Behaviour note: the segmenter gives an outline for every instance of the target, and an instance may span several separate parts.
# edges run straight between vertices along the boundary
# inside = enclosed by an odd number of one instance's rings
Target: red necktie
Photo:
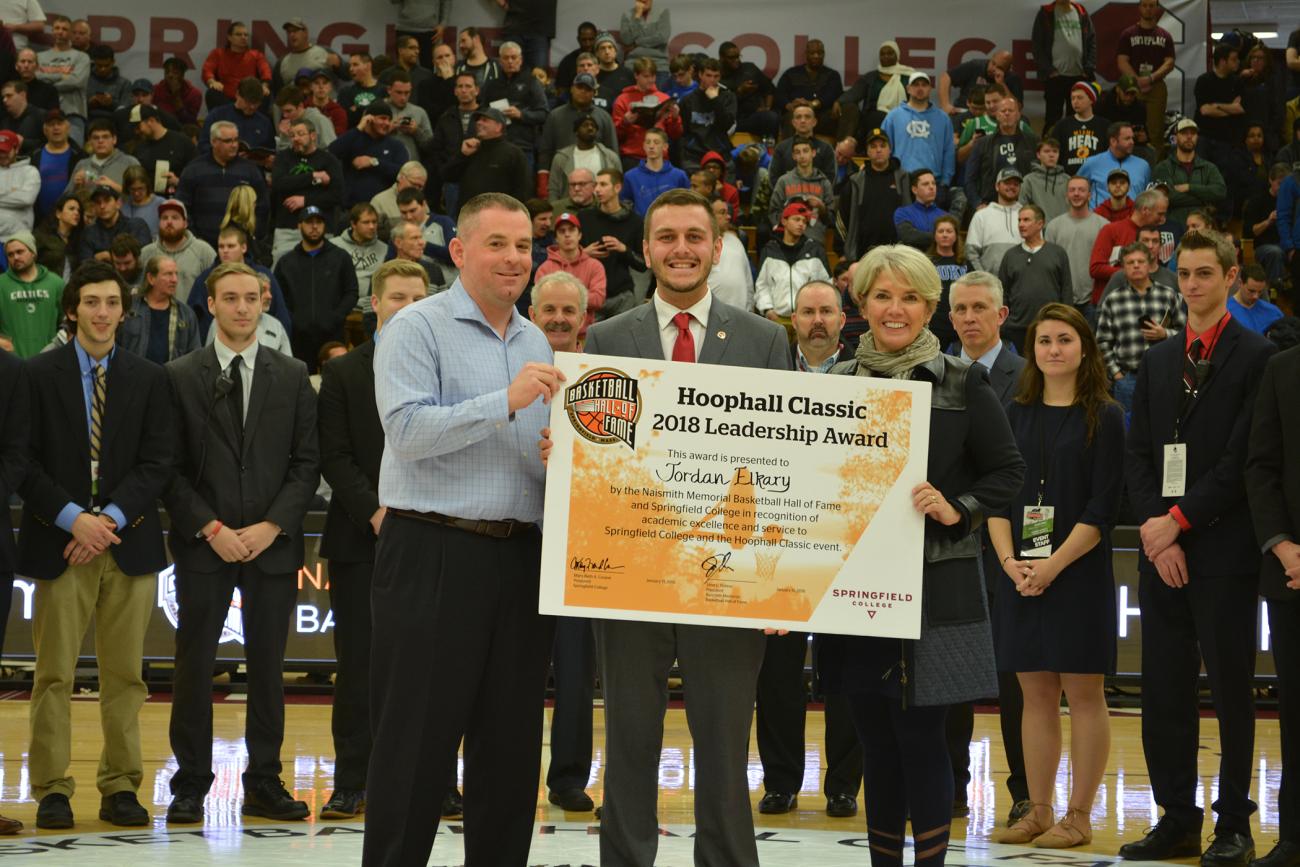
[[[689,329],[692,316],[686,312],[679,312],[673,316],[673,322],[678,329],[678,335],[673,347],[672,360],[676,361],[695,362],[696,358],[694,341]]]

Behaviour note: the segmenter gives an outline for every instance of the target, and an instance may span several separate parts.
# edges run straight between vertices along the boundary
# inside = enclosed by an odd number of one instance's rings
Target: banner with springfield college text
[[[880,42],[891,39],[900,44],[902,64],[934,73],[997,47],[1011,49],[1026,89],[1029,113],[1041,113],[1041,90],[1032,73],[1030,29],[1041,0],[1010,0],[972,5],[971,0],[928,0],[913,5],[886,0],[821,0],[803,5],[786,0],[695,0],[671,3],[672,32],[670,51],[703,51],[715,56],[720,42],[733,41],[742,48],[742,57],[759,65],[773,78],[802,59],[805,42],[815,37],[825,41],[827,64],[840,71],[847,85],[876,66]],[[222,43],[227,25],[235,19],[250,24],[253,45],[275,60],[284,50],[283,19],[301,14],[314,40],[338,52],[392,53],[396,4],[388,2],[357,3],[352,0],[318,0],[310,4],[275,5],[251,0],[228,0],[216,5],[188,1],[162,5],[150,0],[68,0],[47,10],[89,19],[94,38],[115,48],[123,75],[159,79],[164,58],[180,54],[197,70],[211,49]],[[1207,68],[1208,4],[1201,0],[1163,0],[1163,25],[1178,42],[1176,71],[1168,78],[1171,108],[1182,105],[1191,110],[1194,79]],[[552,44],[552,64],[576,45],[576,27],[583,19],[614,31],[631,2],[558,0],[556,38]],[[1137,2],[1085,2],[1103,46],[1115,46],[1120,31],[1136,21]],[[495,0],[454,0],[451,18],[454,25],[486,28],[489,41],[496,42],[503,14]],[[1113,49],[1099,51],[1098,76],[1105,84],[1118,78]]]

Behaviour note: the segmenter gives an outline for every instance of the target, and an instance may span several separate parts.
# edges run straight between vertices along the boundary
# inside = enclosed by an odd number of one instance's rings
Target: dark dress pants
[[[1191,572],[1187,586],[1172,589],[1155,574],[1140,574],[1139,594],[1142,630],[1142,740],[1155,800],[1178,827],[1190,831],[1200,830],[1204,811],[1195,803],[1199,738],[1198,676],[1203,659],[1218,722],[1221,748],[1217,798],[1211,807],[1219,814],[1215,833],[1250,833],[1249,817],[1257,808],[1249,796],[1253,756],[1255,711],[1252,688],[1256,639],[1257,581],[1256,575],[1204,576]]]
[[[425,866],[436,834],[444,787],[430,782],[449,779],[456,769],[458,744],[464,737],[464,839],[466,867],[516,867],[527,863],[537,802],[546,678],[555,619],[537,614],[541,534],[534,529],[502,540],[389,513],[381,527],[370,596],[375,641],[371,649],[371,712],[373,743],[369,768],[363,865]]]
[[[793,633],[767,636],[766,648],[757,688],[756,722],[758,749],[763,768],[765,791],[797,795],[803,787],[807,696],[802,678],[808,645],[808,633]],[[827,767],[823,790],[826,797],[841,794],[855,798],[861,785],[862,753],[843,695],[826,696],[824,715],[826,731],[824,749]]]
[[[370,718],[369,714],[371,627],[370,595],[373,564],[368,562],[349,563],[330,561],[328,566],[330,599],[334,622],[333,638],[337,662],[331,721],[335,755],[335,789],[365,791],[371,744]]]
[[[179,767],[169,784],[174,795],[205,795],[213,781],[212,680],[221,632],[225,624],[234,588],[238,587],[241,597],[240,611],[247,668],[247,714],[245,740],[249,759],[243,777],[244,787],[279,781],[281,770],[280,751],[284,734],[283,661],[291,615],[297,596],[296,573],[265,575],[253,564],[229,564],[212,573],[177,567],[175,581],[178,615],[170,741]]]
[[[1278,677],[1278,685],[1282,771],[1278,802],[1279,840],[1300,843],[1300,597],[1284,602],[1270,599],[1267,604],[1273,656]]]
[[[3,651],[7,625],[12,606],[13,584],[14,577],[12,572],[0,571],[0,652]],[[0,508],[8,508],[7,504],[0,502]]]
[[[1014,672],[999,672],[999,720],[1003,746],[1009,770],[1007,787],[1014,803],[1029,798],[1024,766],[1023,742],[1021,736],[1023,709],[1023,697],[1017,676]],[[946,725],[946,735],[954,782],[955,799],[964,803],[967,799],[967,790],[970,780],[970,744],[973,736],[974,720],[974,702],[948,706]]]
[[[587,618],[557,617],[552,659],[554,683],[554,704],[550,732],[551,754],[546,783],[550,792],[585,788],[589,782],[593,753],[593,707],[595,674],[594,639],[591,621]]]

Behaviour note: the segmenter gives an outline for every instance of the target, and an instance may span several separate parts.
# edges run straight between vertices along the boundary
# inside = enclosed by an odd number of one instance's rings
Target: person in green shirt
[[[40,352],[53,338],[58,327],[64,282],[44,266],[36,264],[36,243],[31,232],[18,232],[6,241],[4,251],[9,263],[9,269],[0,275],[0,346],[5,346],[22,358],[28,358]]]

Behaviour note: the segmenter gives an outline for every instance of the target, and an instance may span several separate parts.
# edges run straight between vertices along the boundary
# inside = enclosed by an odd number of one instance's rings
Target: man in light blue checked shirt
[[[380,504],[388,510],[380,531],[372,583],[373,632],[371,721],[374,744],[369,765],[364,865],[426,864],[437,829],[443,789],[428,782],[453,775],[461,737],[465,742],[465,863],[520,866],[527,862],[536,803],[542,737],[543,701],[554,623],[537,612],[544,474],[538,454],[539,433],[548,423],[548,403],[562,380],[545,335],[514,308],[531,274],[532,223],[524,205],[506,194],[483,194],[463,205],[450,252],[461,274],[449,290],[405,308],[386,325],[375,355],[376,401],[386,438],[379,485]]]

